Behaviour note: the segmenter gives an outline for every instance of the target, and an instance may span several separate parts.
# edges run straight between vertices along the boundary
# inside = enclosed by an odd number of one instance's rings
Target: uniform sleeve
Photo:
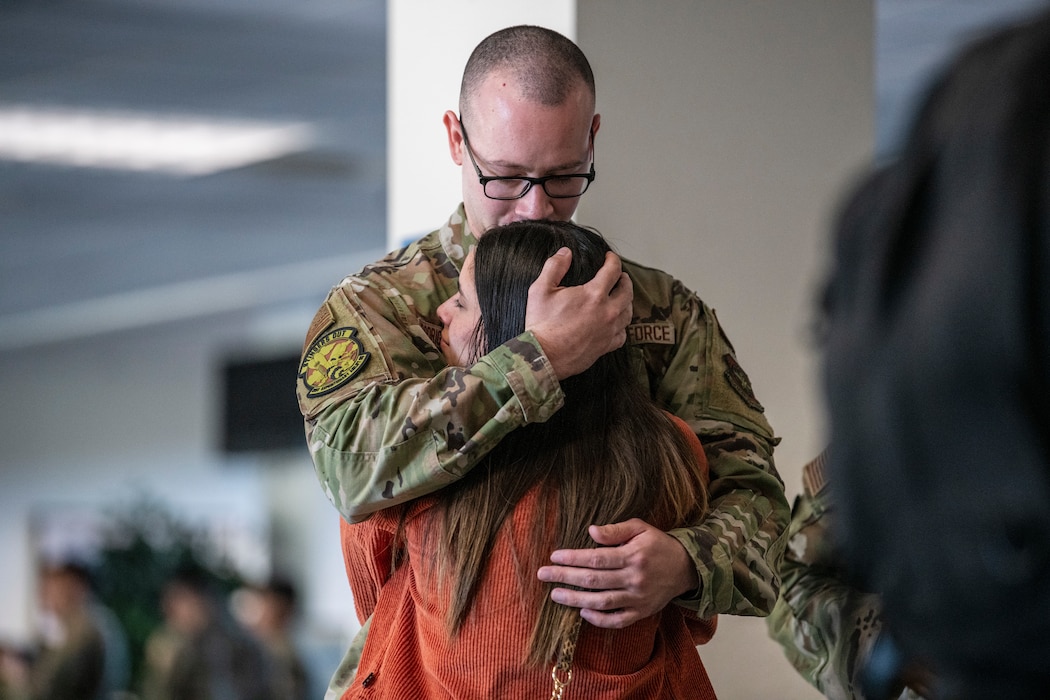
[[[710,470],[710,509],[702,523],[669,532],[683,544],[696,566],[701,585],[693,595],[676,599],[677,604],[697,611],[704,618],[719,613],[743,615],[768,615],[778,595],[778,574],[790,512],[782,483],[771,456],[776,440],[748,379],[714,313],[695,296],[676,282],[672,306],[677,344],[672,351],[651,351],[650,371],[662,378],[655,398],[689,423],[703,444]]]
[[[699,616],[695,610],[677,606],[678,611],[682,614],[686,625],[689,630],[695,645],[700,645],[709,642],[717,628],[717,615],[705,618]],[[686,422],[673,414],[668,414],[679,429],[686,437],[697,458],[697,466],[703,478],[705,486],[709,484],[710,476],[706,455],[698,438]]]
[[[411,301],[362,279],[352,278],[332,291],[310,328],[300,367],[297,393],[306,424],[307,442],[321,486],[342,517],[352,524],[377,511],[429,494],[462,477],[508,432],[526,423],[544,421],[561,406],[563,395],[556,378],[535,337],[529,331],[492,351],[470,368],[445,367],[436,348],[411,307]]]
[[[807,491],[796,500],[789,531],[789,540],[781,572],[783,580],[780,598],[767,621],[769,635],[781,645],[788,660],[805,679],[832,700],[863,698],[859,688],[862,660],[866,658],[882,627],[878,597],[850,586],[843,578],[841,565],[831,543],[831,512],[822,493],[812,497]]]
[[[350,645],[339,663],[331,678],[323,700],[339,700],[353,684],[372,622],[371,616],[362,623],[361,628],[352,640]]]

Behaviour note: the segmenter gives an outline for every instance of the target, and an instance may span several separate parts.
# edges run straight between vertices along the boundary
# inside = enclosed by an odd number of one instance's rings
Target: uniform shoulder
[[[692,298],[699,301],[699,296],[678,279],[666,271],[651,266],[640,264],[630,259],[622,258],[623,269],[631,278],[636,300],[641,299],[661,306],[666,305],[672,298]]]
[[[458,268],[445,251],[436,235],[432,233],[389,253],[382,258],[343,278],[335,287],[344,289],[355,295],[367,288],[387,290],[394,289],[412,293],[429,291],[447,286],[446,281],[458,278]]]
[[[622,264],[625,271],[632,275],[636,274],[642,277],[658,279],[674,280],[674,277],[665,271],[652,266],[643,264],[629,258],[621,257]]]

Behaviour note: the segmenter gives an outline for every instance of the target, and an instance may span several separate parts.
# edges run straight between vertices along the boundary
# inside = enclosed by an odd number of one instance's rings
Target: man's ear
[[[463,134],[458,117],[452,110],[444,112],[443,123],[446,129],[450,154],[451,158],[457,165],[462,166],[464,161],[463,147],[464,148]]]

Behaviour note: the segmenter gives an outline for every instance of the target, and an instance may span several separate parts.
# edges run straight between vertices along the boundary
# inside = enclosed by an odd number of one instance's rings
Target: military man
[[[521,25],[490,34],[472,53],[462,79],[459,111],[444,114],[450,155],[462,172],[463,202],[441,228],[346,279],[332,290],[307,332],[297,390],[316,472],[331,501],[348,522],[434,491],[462,478],[505,434],[526,423],[545,420],[563,404],[560,381],[585,369],[600,355],[629,341],[641,377],[657,400],[688,422],[702,439],[711,468],[711,513],[702,523],[665,534],[649,525],[607,524],[597,530],[600,549],[556,551],[536,575],[556,585],[551,598],[579,609],[588,623],[622,628],[675,602],[708,617],[719,613],[765,615],[773,608],[789,508],[771,456],[776,439],[713,311],[681,283],[662,272],[610,257],[593,282],[572,289],[557,286],[568,265],[564,254],[554,255],[529,293],[525,333],[491,352],[469,367],[447,367],[439,350],[438,306],[456,293],[458,273],[473,243],[493,225],[528,219],[569,219],[595,176],[595,138],[600,126],[590,65],[578,47],[559,33]],[[353,651],[333,683],[336,688],[353,680]]]
[[[42,612],[53,626],[47,630],[42,648],[30,667],[28,678],[28,687],[23,697],[29,700],[88,700],[101,697],[104,686],[105,663],[107,650],[104,637],[98,621],[92,612],[91,578],[88,569],[82,564],[70,561],[44,565],[40,570],[39,592]]]

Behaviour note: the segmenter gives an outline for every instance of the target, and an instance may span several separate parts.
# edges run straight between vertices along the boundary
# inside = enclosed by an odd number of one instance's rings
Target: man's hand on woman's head
[[[606,261],[592,280],[582,285],[571,287],[558,286],[571,265],[571,251],[564,247],[547,260],[539,276],[529,289],[524,327],[536,336],[559,380],[581,373],[588,368],[601,356],[622,346],[626,340],[626,328],[632,318],[633,286],[629,277],[622,270],[619,256],[612,252],[606,253]]]

